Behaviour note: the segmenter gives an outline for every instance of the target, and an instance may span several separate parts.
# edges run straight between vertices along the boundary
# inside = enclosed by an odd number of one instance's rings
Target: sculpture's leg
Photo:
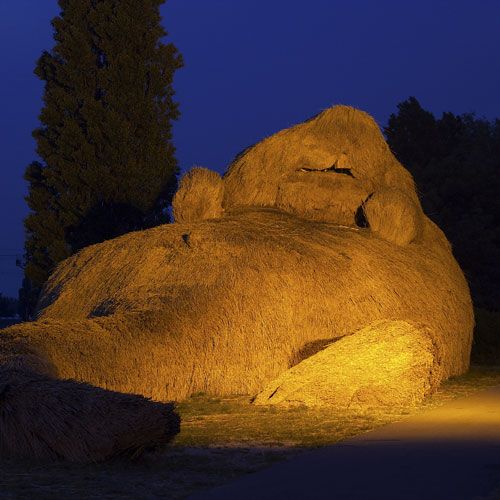
[[[41,460],[67,460],[75,462],[95,462],[118,456],[136,456],[147,449],[159,447],[169,442],[179,431],[179,419],[172,404],[154,402],[141,396],[110,391],[87,384],[69,380],[54,379],[50,363],[20,344],[14,347],[17,352],[5,348],[0,354],[0,457]]]
[[[432,333],[424,327],[403,321],[379,321],[331,344],[324,349],[291,368],[269,384],[256,396],[255,403],[260,405],[273,404],[304,404],[310,406],[330,405],[336,407],[350,408],[354,407],[416,404],[439,385],[441,378],[439,347],[432,337]]]

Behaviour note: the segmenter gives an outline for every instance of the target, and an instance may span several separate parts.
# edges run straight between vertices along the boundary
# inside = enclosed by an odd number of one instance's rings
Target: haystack
[[[349,336],[342,345],[352,347],[341,355],[333,343],[326,366],[332,365],[332,373],[358,373],[368,370],[377,384],[353,376],[351,391],[390,388],[391,398],[417,400],[447,377],[463,373],[468,369],[473,319],[469,288],[442,232],[424,215],[410,174],[395,160],[374,121],[365,113],[338,105],[303,123],[269,137],[238,156],[223,178],[202,169],[187,174],[173,203],[178,222],[127,235],[83,250],[60,264],[47,283],[39,305],[38,321],[2,330],[3,345],[27,345],[32,356],[53,367],[59,379],[74,379],[113,391],[138,394],[158,400],[180,400],[199,390],[211,394],[256,394],[306,356],[312,356],[336,340]],[[400,322],[415,326],[419,333],[402,333],[401,341],[386,343],[384,329],[371,331],[370,342],[386,351],[407,364],[397,375],[400,384],[389,383],[390,375],[368,355],[361,355],[366,327],[381,321]],[[323,383],[321,391],[333,393],[323,398],[335,406],[335,386]],[[411,396],[404,395],[412,382],[421,388]],[[415,368],[420,356],[426,369]],[[405,356],[410,343],[413,355]]]

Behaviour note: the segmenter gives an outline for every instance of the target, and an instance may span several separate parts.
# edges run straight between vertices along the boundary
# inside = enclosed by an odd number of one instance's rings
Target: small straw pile
[[[179,431],[180,420],[173,410],[173,404],[154,402],[140,396],[109,391],[86,384],[68,380],[56,380],[30,371],[2,367],[0,371],[0,457],[7,458],[53,461],[62,460],[83,463],[100,461],[121,456],[135,458],[146,450],[167,445]]]

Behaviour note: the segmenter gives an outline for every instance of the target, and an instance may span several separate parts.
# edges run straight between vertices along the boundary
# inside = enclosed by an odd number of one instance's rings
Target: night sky
[[[176,74],[175,84],[182,117],[174,128],[178,159],[183,172],[197,164],[223,172],[233,157],[245,147],[280,129],[298,122],[333,104],[349,104],[369,112],[383,126],[398,102],[415,95],[424,107],[439,115],[443,110],[458,113],[475,111],[477,115],[491,119],[500,116],[500,1],[378,0],[169,0],[162,10],[169,41],[174,42],[184,57],[185,67]],[[57,0],[0,0],[0,29],[2,77],[0,81],[1,110],[0,257],[0,293],[16,296],[22,274],[15,266],[16,255],[21,256],[24,236],[22,221],[27,211],[23,197],[26,189],[22,176],[25,168],[36,157],[31,132],[37,125],[43,87],[33,73],[36,60],[44,49],[50,49],[53,45],[50,21],[58,12]]]

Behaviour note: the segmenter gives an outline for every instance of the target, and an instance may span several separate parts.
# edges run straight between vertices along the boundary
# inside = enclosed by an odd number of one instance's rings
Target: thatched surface
[[[268,384],[255,400],[257,405],[287,405],[330,406],[344,408],[374,406],[411,405],[419,402],[439,385],[441,379],[440,354],[432,338],[432,333],[421,327],[402,321],[380,321],[372,324],[349,336],[344,337],[293,367]]]
[[[179,419],[171,404],[153,402],[140,396],[111,392],[82,383],[50,379],[27,370],[0,368],[0,457],[48,461],[63,460],[74,462],[95,462],[119,456],[137,456],[147,449],[166,445],[179,431]]]
[[[116,391],[137,393],[160,400],[182,399],[195,392],[256,394],[298,360],[317,351],[333,340],[355,333],[378,320],[401,321],[420,325],[431,337],[439,354],[439,380],[465,372],[469,365],[473,318],[469,289],[443,233],[423,214],[410,174],[394,159],[374,121],[367,114],[345,107],[335,107],[304,123],[281,132],[252,147],[234,161],[224,179],[198,168],[184,178],[174,204],[177,223],[134,233],[87,248],[62,263],[48,281],[39,305],[39,321],[10,327],[0,333],[0,352],[21,341],[53,368],[61,378],[71,378]],[[356,222],[360,212],[366,217],[367,227]],[[353,355],[353,361],[363,368],[364,359]],[[405,346],[406,332],[399,345]]]
[[[40,375],[55,378],[57,375],[57,369],[42,352],[38,351],[28,337],[24,339],[20,338],[0,335],[0,369],[26,370]]]
[[[173,199],[172,205],[174,218],[178,222],[188,222],[219,217],[222,215],[223,183],[222,178],[216,172],[200,167],[195,167],[185,174],[181,180],[178,190]]]
[[[419,206],[415,203],[402,191],[395,189],[386,189],[375,192],[363,205],[362,209],[373,235],[380,237],[393,242],[399,245],[406,245],[410,243],[421,239],[424,222]]]
[[[375,121],[364,112],[345,106],[336,106],[326,110],[310,120],[280,132],[258,143],[235,160],[224,177],[225,189],[223,207],[227,210],[243,206],[258,206],[275,207],[309,219],[327,221],[345,225],[355,225],[355,212],[371,194],[387,189],[398,189],[408,197],[420,210],[419,216],[423,217],[417,197],[412,177],[397,161],[390,151]]]
[[[272,209],[240,211],[224,218],[192,224],[173,224],[135,233],[86,249],[63,263],[49,281],[45,294],[49,299],[37,322],[13,326],[3,332],[3,337],[24,338],[56,366],[59,377],[80,379],[112,390],[138,393],[158,399],[182,399],[194,392],[202,391],[215,394],[256,393],[267,383],[289,368],[292,361],[309,343],[336,339],[352,333],[376,320],[405,320],[425,324],[432,330],[443,347],[443,375],[448,376],[464,372],[468,366],[472,324],[471,304],[466,283],[460,270],[450,254],[415,244],[400,246],[372,236],[369,230],[342,228],[332,224],[307,221]]]

